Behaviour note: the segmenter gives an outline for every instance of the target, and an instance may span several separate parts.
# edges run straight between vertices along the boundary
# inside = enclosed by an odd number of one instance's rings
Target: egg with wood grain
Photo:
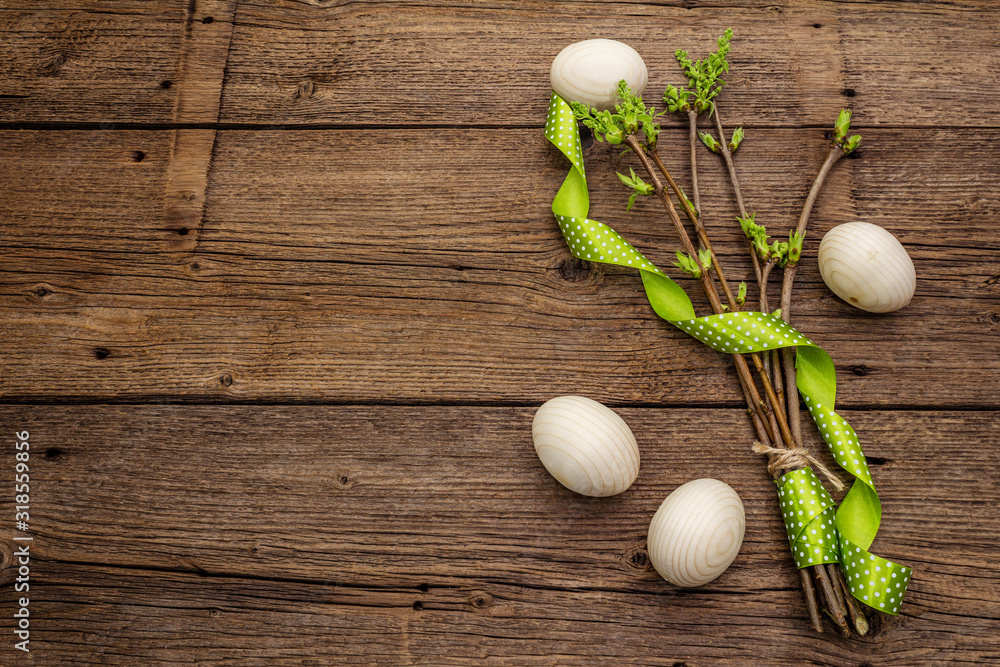
[[[532,436],[537,455],[548,472],[563,485],[579,494],[598,497],[610,496],[623,492],[635,481],[639,470],[640,458],[636,440],[631,430],[621,417],[609,408],[593,400],[580,396],[561,396],[547,401],[536,411],[532,426]]]
[[[693,587],[703,585],[717,578],[728,568],[739,552],[745,532],[745,513],[741,499],[729,485],[719,480],[706,478],[691,481],[679,487],[667,496],[651,520],[647,537],[647,547],[651,563],[659,574],[672,584],[683,587]]]
[[[914,295],[916,283],[915,269],[911,259],[901,244],[891,233],[876,225],[864,222],[849,222],[834,227],[822,238],[818,253],[819,270],[825,283],[840,298],[856,307],[869,312],[882,313],[894,311],[906,306]]]
[[[550,72],[552,89],[567,102],[578,101],[601,110],[613,109],[617,101],[617,89],[619,81],[625,79],[634,94],[639,95],[644,91],[648,81],[648,71],[642,58],[633,48],[621,42],[605,39],[591,39],[571,44],[563,49],[553,61]]]

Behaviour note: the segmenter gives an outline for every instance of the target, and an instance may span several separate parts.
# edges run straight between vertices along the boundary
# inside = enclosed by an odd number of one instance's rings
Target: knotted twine
[[[553,91],[544,134],[570,161],[571,167],[552,204],[552,210],[572,254],[579,259],[638,269],[650,304],[656,315],[717,351],[732,354],[749,354],[787,347],[796,347],[797,387],[820,434],[838,465],[854,477],[854,483],[838,507],[809,466],[784,474],[776,482],[787,535],[797,567],[801,568],[822,563],[840,563],[853,596],[877,610],[897,615],[913,569],[876,556],[868,551],[881,523],[881,505],[856,434],[848,422],[835,412],[836,379],[835,366],[827,353],[774,314],[758,312],[734,312],[698,317],[685,291],[606,224],[588,218],[589,196],[577,123],[569,104]]]

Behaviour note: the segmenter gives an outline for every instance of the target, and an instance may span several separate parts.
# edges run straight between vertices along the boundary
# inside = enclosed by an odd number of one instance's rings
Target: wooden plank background
[[[1000,76],[1000,19],[991,2],[684,1],[470,2],[209,1],[147,3],[64,0],[38,8],[0,3],[0,414],[3,460],[13,465],[13,431],[32,433],[32,653],[13,651],[12,494],[0,494],[1,656],[5,664],[364,664],[615,665],[800,664],[860,665],[985,664],[1000,661],[997,380],[1000,369]],[[917,568],[902,615],[878,621],[870,639],[846,640],[809,630],[767,474],[753,455],[731,364],[654,318],[635,274],[571,259],[548,210],[566,166],[541,137],[551,59],[568,42],[597,36],[623,39],[644,54],[655,89],[678,81],[673,49],[703,53],[727,25],[736,29],[729,84],[720,99],[726,122],[749,128],[738,159],[748,206],[775,229],[791,225],[825,152],[824,130],[847,104],[864,139],[858,158],[837,165],[817,205],[805,252],[812,259],[824,230],[855,218],[882,224],[904,242],[918,270],[917,296],[905,310],[877,317],[851,309],[825,288],[811,259],[799,271],[795,324],[831,352],[838,369],[838,401],[864,441],[886,511],[875,551]],[[636,485],[617,499],[584,499],[564,490],[542,469],[530,446],[530,415],[543,400],[567,392],[587,395],[617,407],[638,436],[644,465]],[[643,548],[648,520],[664,496],[686,480],[707,475],[726,480],[748,507],[748,532],[741,554],[724,576],[703,589],[680,592],[657,577]],[[592,210],[665,267],[678,244],[649,201],[627,216],[614,173],[630,159],[587,141]],[[701,165],[705,214],[730,274],[749,273],[722,167],[705,152]],[[686,174],[683,127],[669,119],[661,142],[676,173]]]

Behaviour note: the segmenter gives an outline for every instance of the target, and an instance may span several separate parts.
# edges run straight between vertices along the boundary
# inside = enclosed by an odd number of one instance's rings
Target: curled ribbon
[[[836,388],[835,366],[828,354],[773,313],[737,312],[698,317],[685,291],[606,224],[588,218],[589,198],[577,121],[568,103],[553,92],[545,128],[545,136],[569,159],[572,165],[551,206],[571,253],[579,259],[639,269],[648,300],[658,316],[719,352],[746,354],[788,347],[796,347],[797,386],[821,435],[839,465],[856,479],[838,508],[815,475],[808,467],[786,474],[777,481],[784,520],[796,564],[801,568],[820,563],[839,563],[844,570],[850,591],[859,601],[886,613],[897,614],[913,570],[867,552],[877,532],[881,521],[881,505],[856,434],[849,424],[834,411]]]

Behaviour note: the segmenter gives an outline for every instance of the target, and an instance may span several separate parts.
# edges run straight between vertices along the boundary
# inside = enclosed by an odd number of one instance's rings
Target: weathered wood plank
[[[110,5],[82,0],[62,0],[31,8],[31,3],[3,3],[0,13],[0,122],[169,122],[184,88],[177,79],[179,58],[186,31],[192,30],[194,21],[199,22],[198,31],[218,29],[202,22],[207,15],[188,15],[188,0],[153,3],[131,0]]]
[[[653,317],[634,273],[579,264],[569,257],[548,208],[564,172],[561,158],[531,130],[506,132],[436,130],[380,132],[221,132],[202,230],[196,248],[162,212],[171,132],[5,132],[0,160],[3,290],[0,318],[5,364],[0,391],[7,400],[154,398],[261,400],[538,402],[553,394],[579,390],[611,402],[739,401],[725,361]],[[799,326],[827,348],[842,369],[840,399],[844,405],[994,405],[1000,311],[995,217],[1000,208],[1000,157],[990,148],[1000,137],[978,131],[868,131],[863,158],[838,165],[819,204],[805,254],[813,257],[822,229],[860,216],[897,233],[915,259],[919,276],[917,297],[907,309],[889,316],[868,316],[841,303],[822,285],[812,258],[803,264],[796,316]],[[739,158],[749,205],[779,231],[793,219],[824,150],[819,131],[752,131]],[[587,152],[594,193],[592,214],[616,227],[667,268],[676,243],[649,201],[627,216],[613,170],[625,168],[615,155],[596,145]],[[705,212],[734,276],[748,272],[738,232],[724,221],[734,213],[718,162],[703,164]]]
[[[884,521],[875,550],[918,568],[902,616],[880,625],[870,642],[813,636],[806,624],[772,489],[761,460],[748,452],[749,431],[739,410],[621,409],[636,434],[644,461],[636,484],[620,497],[587,500],[562,488],[542,469],[530,445],[531,408],[407,407],[4,406],[0,423],[32,433],[32,550],[43,584],[31,599],[39,654],[123,665],[141,658],[167,664],[195,659],[206,664],[300,664],[338,654],[345,663],[578,664],[584,659],[669,664],[679,660],[744,663],[751,657],[773,664],[800,664],[811,656],[820,664],[983,664],[1000,657],[1000,580],[994,535],[998,534],[996,412],[845,412],[863,439],[883,501]],[[681,591],[661,581],[648,564],[644,544],[648,520],[664,496],[683,481],[702,476],[721,477],[741,493],[749,520],[742,554],[721,578],[701,589]],[[14,577],[6,541],[1,581]],[[12,588],[4,586],[0,604],[10,605]],[[13,445],[4,440],[1,456],[9,460]],[[11,500],[2,498],[0,512],[9,512]]]
[[[907,621],[870,641],[849,641],[810,634],[785,602],[786,592],[757,591],[744,595],[709,593],[673,596],[614,591],[532,589],[492,583],[429,589],[338,586],[334,581],[313,583],[252,580],[46,563],[46,586],[33,602],[38,628],[31,645],[36,664],[83,665],[186,664],[272,667],[276,665],[619,665],[623,663],[670,667],[682,664],[826,665],[852,667],[865,663],[906,667],[989,664],[999,659],[993,624],[976,619],[949,619],[914,630]],[[0,655],[13,651],[4,645]]]
[[[841,105],[852,104],[862,125],[1000,125],[1000,83],[995,45],[999,26],[990,0],[947,3],[861,3],[820,1],[619,3],[615,2],[437,2],[430,4],[282,0],[278,3],[239,3],[222,113],[223,121],[276,124],[442,124],[540,125],[548,92],[548,69],[554,54],[571,41],[599,36],[618,38],[635,46],[648,61],[656,88],[679,81],[673,50],[705,52],[725,26],[737,28],[730,87],[724,95],[726,112],[735,123],[828,126]],[[221,35],[230,29],[231,2],[186,2],[117,4],[113,12],[80,0],[63,0],[58,7],[0,9],[0,26],[9,37],[0,44],[0,122],[171,122],[179,100],[214,105],[211,96],[199,101],[203,79],[184,61],[184,42],[193,30]],[[968,100],[957,114],[955,100]]]
[[[995,70],[998,26],[994,5],[986,1],[955,4],[780,2],[754,7],[661,3],[524,2],[422,6],[375,3],[312,3],[284,0],[276,3],[241,3],[222,116],[229,121],[252,122],[263,117],[286,123],[363,122],[377,124],[445,123],[536,124],[544,114],[549,91],[548,72],[553,56],[567,44],[584,38],[610,37],[630,43],[643,55],[652,72],[649,99],[658,100],[666,84],[682,81],[673,54],[678,47],[701,55],[727,26],[737,29],[724,108],[734,123],[830,125],[840,106],[851,103],[862,125],[998,124],[1000,120],[1000,83]],[[957,113],[943,114],[957,99],[977,100]],[[968,67],[970,53],[985,59],[982,67]],[[302,85],[309,85],[310,95],[297,94]]]

